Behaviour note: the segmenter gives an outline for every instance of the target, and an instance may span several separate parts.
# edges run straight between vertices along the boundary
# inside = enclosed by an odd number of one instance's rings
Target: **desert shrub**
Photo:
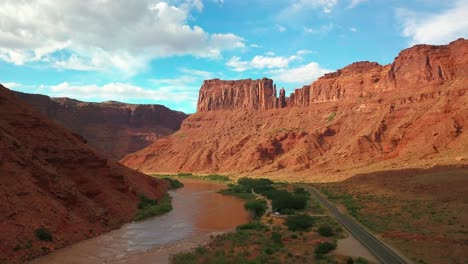
[[[310,196],[310,193],[308,191],[301,187],[298,187],[294,188],[294,194],[303,195]]]
[[[354,262],[353,258],[349,257],[346,262],[346,264],[354,264]]]
[[[35,234],[38,239],[42,241],[52,241],[53,239],[53,238],[51,234],[47,228],[42,227],[35,230]]]
[[[328,242],[325,242],[318,244],[314,252],[317,259],[319,259],[323,258],[324,255],[335,249],[336,249],[337,245],[334,243]]]
[[[178,189],[184,187],[184,184],[179,181],[178,180],[166,177],[167,178],[163,178],[167,183],[168,181],[169,187],[169,189]]]
[[[358,257],[356,261],[356,263],[361,264],[368,264],[369,262],[368,260],[362,257]]]
[[[305,195],[301,194],[293,194],[285,190],[271,190],[265,193],[268,198],[272,200],[272,207],[279,212],[285,214],[290,214],[292,210],[302,210],[306,207],[309,197]],[[289,208],[291,210],[285,210]]]
[[[334,233],[333,228],[327,225],[323,225],[318,228],[318,232],[321,236],[330,237],[334,235]]]
[[[332,122],[335,118],[337,114],[336,112],[332,112],[332,114],[331,112],[328,118],[328,122]]]
[[[237,182],[238,184],[246,187],[247,189],[252,190],[252,189],[256,192],[262,194],[267,191],[270,190],[275,189],[271,186],[273,183],[271,180],[263,178],[258,179],[246,178],[240,178]]]
[[[260,222],[256,221],[249,223],[237,226],[237,228],[235,228],[239,231],[244,230],[254,230],[263,231],[268,229],[269,228]]]
[[[139,197],[138,209],[142,209],[153,206],[157,204],[157,201],[155,200],[150,199],[146,196],[144,194],[140,194]]]
[[[246,202],[244,206],[245,208],[246,209],[252,211],[254,214],[256,219],[258,219],[266,212],[267,208],[267,204],[265,200],[261,199],[262,200],[250,200]]]
[[[191,173],[178,173],[177,176],[182,177],[190,177],[195,176]]]
[[[134,220],[137,221],[141,221],[151,217],[158,216],[169,212],[173,209],[171,201],[171,197],[167,194],[165,194],[160,200],[159,202],[150,199],[143,195],[140,195],[140,202],[138,206],[139,209],[135,216]],[[141,204],[141,209],[140,207]]]
[[[215,174],[211,174],[213,175],[209,175],[205,177],[206,179],[214,181],[225,182],[229,182],[230,180],[230,178],[226,176]]]
[[[281,233],[280,233],[276,231],[272,232],[271,236],[272,240],[275,244],[282,244],[282,237]]]
[[[306,231],[310,229],[313,225],[314,224],[314,220],[315,219],[310,216],[303,214],[298,215],[288,216],[285,223],[289,230],[294,231]]]

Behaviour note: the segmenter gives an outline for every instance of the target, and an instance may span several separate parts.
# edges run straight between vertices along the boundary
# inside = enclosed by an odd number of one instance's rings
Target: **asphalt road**
[[[330,202],[320,195],[320,191],[313,187],[308,188],[321,204],[327,208],[340,224],[346,228],[350,232],[366,247],[370,250],[381,263],[389,264],[393,264],[406,263],[406,261],[401,258],[388,247],[376,238],[359,224],[355,222],[352,218],[342,213],[333,205]]]

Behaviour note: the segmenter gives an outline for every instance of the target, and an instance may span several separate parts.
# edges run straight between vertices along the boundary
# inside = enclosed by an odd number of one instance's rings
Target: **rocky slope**
[[[200,91],[198,111],[183,122],[181,130],[175,134],[157,141],[149,147],[125,157],[122,161],[125,165],[150,172],[212,172],[257,175],[268,175],[286,178],[294,177],[309,180],[329,180],[342,178],[356,171],[390,168],[432,166],[436,164],[467,163],[464,157],[468,152],[468,134],[466,130],[468,115],[468,40],[461,39],[443,46],[418,45],[401,52],[391,65],[382,66],[371,62],[358,62],[320,78],[312,84],[297,90],[287,98],[283,89],[277,98],[275,85],[270,79],[231,81],[211,80],[204,83]]]
[[[173,133],[179,129],[182,121],[188,116],[184,113],[171,110],[161,105],[137,105],[114,102],[93,103],[83,102],[67,98],[52,98],[42,95],[35,95],[16,92],[18,97],[29,104],[35,109],[48,117],[69,129],[83,136],[88,142],[92,146],[102,153],[106,154],[111,158],[119,159],[128,154],[140,150],[154,142],[157,139]]]
[[[56,124],[38,113],[17,98],[12,92],[0,85],[0,263],[13,263],[20,262],[81,240],[101,234],[132,220],[137,208],[138,194],[143,194],[153,198],[160,198],[166,192],[166,184],[123,166],[96,153],[85,144],[82,137]],[[52,242],[38,240],[35,232],[41,228],[46,228],[52,236]]]

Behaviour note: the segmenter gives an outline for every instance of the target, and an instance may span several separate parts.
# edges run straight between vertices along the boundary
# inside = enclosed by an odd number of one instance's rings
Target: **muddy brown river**
[[[245,202],[235,197],[221,195],[217,192],[225,187],[221,184],[192,180],[183,180],[185,187],[171,192],[172,199],[174,209],[168,214],[141,222],[128,224],[119,229],[92,239],[87,240],[57,251],[33,261],[30,263],[39,264],[64,263],[76,264],[127,263],[133,264],[160,263],[168,263],[171,254],[181,252],[209,241],[209,236],[229,231],[237,226],[248,222],[250,216],[243,206]]]

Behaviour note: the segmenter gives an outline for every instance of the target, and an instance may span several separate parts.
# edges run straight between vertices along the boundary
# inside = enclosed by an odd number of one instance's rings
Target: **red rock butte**
[[[353,99],[371,94],[382,93],[390,91],[397,92],[414,88],[421,89],[430,85],[439,85],[460,79],[465,79],[468,75],[467,40],[460,39],[444,46],[418,45],[401,52],[392,64],[383,66],[375,62],[356,62],[335,72],[326,74],[310,85],[297,89],[286,98],[284,88],[279,90],[279,94],[277,97],[277,88],[271,79],[264,78],[259,80],[250,79],[234,81],[224,81],[217,79],[205,81],[200,89],[197,110],[199,112],[218,110],[251,109],[256,110],[264,110],[296,106],[308,106],[312,104],[347,99]]]
[[[426,167],[441,164],[460,164],[467,160],[458,158],[468,153],[468,135],[465,131],[468,115],[468,40],[460,39],[445,46],[418,45],[402,51],[391,64],[383,66],[373,62],[357,62],[322,77],[310,84],[296,90],[287,98],[283,89],[278,90],[271,79],[227,81],[217,79],[205,81],[200,90],[196,113],[184,120],[180,130],[172,135],[161,139],[144,149],[126,156],[121,162],[127,166],[147,172],[176,172],[223,173],[236,175],[263,176],[311,181],[329,181],[342,179],[358,172],[410,167]]]

